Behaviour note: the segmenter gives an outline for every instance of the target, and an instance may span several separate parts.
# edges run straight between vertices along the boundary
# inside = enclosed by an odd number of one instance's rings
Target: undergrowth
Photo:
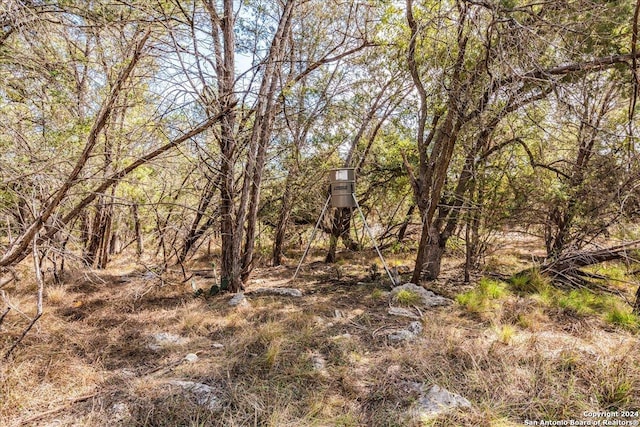
[[[584,288],[565,290],[554,287],[548,279],[535,270],[512,277],[509,283],[510,288],[515,292],[524,297],[530,297],[542,305],[551,308],[558,308],[569,314],[584,317],[589,316],[598,317],[610,324],[634,332],[640,330],[640,318],[632,312],[632,307],[619,297],[612,295]],[[619,266],[609,266],[605,268],[619,276],[623,273]]]
[[[486,278],[482,278],[478,283],[477,287],[471,290],[458,295],[455,299],[470,312],[475,313],[481,313],[493,310],[498,306],[497,300],[499,300],[509,294],[506,283]]]
[[[405,327],[411,320],[388,315],[388,294],[370,284],[326,285],[320,271],[316,277],[306,272],[298,284],[304,290],[302,299],[246,295],[251,305],[241,309],[228,306],[230,294],[194,299],[189,284],[154,286],[143,279],[107,286],[88,286],[82,279],[51,289],[45,316],[12,359],[0,367],[0,425],[15,425],[35,415],[61,410],[40,420],[42,424],[71,425],[341,426],[520,426],[523,419],[579,419],[586,410],[632,410],[640,408],[640,361],[636,337],[630,335],[639,322],[620,298],[579,291],[560,291],[539,277],[506,282],[485,278],[457,297],[458,306],[422,309],[424,331],[409,342],[391,344],[385,333]],[[444,413],[418,421],[411,415],[422,398],[415,385],[428,388],[435,384],[468,399],[473,407]],[[223,408],[216,412],[199,403],[197,398],[167,384],[173,380],[192,381],[218,389]],[[28,320],[12,312],[3,325],[3,333],[16,326],[0,345],[6,348]],[[157,332],[175,334],[186,341],[155,350],[148,347]],[[591,321],[589,330],[571,329],[571,322],[600,317],[617,328]],[[409,305],[420,303],[411,292],[397,299]],[[261,286],[271,286],[272,277],[264,275]],[[198,356],[194,362],[183,361],[190,352]],[[15,304],[25,308],[20,295]],[[118,415],[115,408],[127,408]]]

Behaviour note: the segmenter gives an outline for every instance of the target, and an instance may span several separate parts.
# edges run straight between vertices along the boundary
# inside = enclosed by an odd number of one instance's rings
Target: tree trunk
[[[244,252],[242,256],[242,281],[247,280],[253,268],[253,260],[260,199],[260,192],[264,168],[267,158],[266,153],[270,140],[277,107],[276,96],[278,89],[280,69],[282,68],[287,43],[285,36],[289,33],[295,1],[287,1],[284,6],[277,30],[272,40],[259,93],[255,122],[253,131],[251,145],[255,145],[255,159],[249,158],[242,195],[244,200],[248,189],[247,183],[251,183]],[[243,214],[238,214],[238,220],[244,221]],[[241,201],[241,213],[243,210],[243,199]]]
[[[101,196],[98,203],[95,208],[95,212],[89,228],[89,237],[87,247],[83,258],[86,266],[94,266],[96,261],[97,254],[100,246],[101,230],[104,224],[104,217],[105,211],[103,206],[104,196]]]
[[[200,227],[200,223],[211,203],[215,194],[215,185],[213,185],[213,180],[207,178],[207,184],[204,189],[193,221],[188,233],[184,240],[183,247],[178,257],[178,262],[184,262],[189,252],[200,237],[205,233],[208,228]]]
[[[233,0],[223,0],[223,16],[219,18],[213,4],[205,3],[213,19],[222,32],[222,45],[218,36],[218,29],[214,30],[215,41],[214,45],[221,107],[224,112],[221,122],[219,143],[221,155],[220,176],[219,181],[221,196],[220,206],[221,220],[221,280],[230,292],[239,292],[243,287],[240,276],[240,249],[243,223],[236,226],[234,215],[234,200],[235,196],[234,179],[234,167],[236,159],[236,145],[235,134],[237,112],[232,108],[236,105],[235,89],[235,54],[236,46],[234,30],[235,18],[234,4]]]
[[[138,204],[134,203],[132,207],[132,212],[134,225],[134,229],[136,244],[136,254],[139,260],[142,255],[144,250],[143,239],[142,235],[138,209]]]
[[[285,236],[286,234],[286,230],[289,220],[293,202],[293,196],[291,186],[291,180],[292,182],[291,174],[289,174],[286,179],[284,193],[282,199],[282,203],[275,231],[274,244],[272,256],[272,260],[273,266],[278,266],[282,264],[282,260]]]
[[[429,234],[429,239],[426,246],[425,255],[423,266],[423,277],[428,280],[434,280],[438,278],[440,273],[442,260],[445,250],[447,240],[435,227],[431,227]]]
[[[397,242],[400,243],[404,240],[406,233],[407,229],[416,206],[415,205],[411,205],[408,210],[404,220],[398,231],[397,236]]]
[[[100,249],[97,266],[98,269],[102,269],[106,268],[108,263],[109,257],[109,248],[112,235],[113,215],[113,205],[110,203],[105,207],[106,211],[104,217],[104,226],[101,230],[100,243]]]
[[[337,243],[342,240],[346,248],[353,251],[358,250],[358,244],[351,238],[350,233],[352,213],[352,208],[336,208],[333,216],[332,223],[329,249],[325,258],[325,263],[334,263],[336,259]]]
[[[129,78],[142,55],[142,50],[151,33],[149,29],[137,43],[128,64],[122,69],[113,85],[109,94],[102,104],[90,131],[82,152],[76,162],[73,169],[66,178],[64,182],[51,196],[40,214],[8,249],[0,259],[0,267],[8,266],[18,262],[27,256],[29,246],[34,238],[67,196],[71,188],[77,183],[77,179],[92,154],[99,136],[111,115],[114,105],[122,90],[125,83]]]

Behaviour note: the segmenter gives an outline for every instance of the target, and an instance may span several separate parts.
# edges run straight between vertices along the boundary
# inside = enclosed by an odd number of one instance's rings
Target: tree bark
[[[135,237],[136,243],[136,254],[139,259],[142,255],[144,250],[144,246],[138,209],[138,204],[134,203],[132,206],[132,211],[134,230]]]
[[[244,251],[242,258],[242,281],[247,280],[253,268],[253,260],[260,199],[260,192],[267,151],[270,140],[276,113],[276,98],[278,87],[278,77],[284,60],[286,45],[286,36],[290,28],[295,0],[289,0],[284,4],[284,8],[280,18],[278,28],[273,38],[265,66],[265,70],[261,84],[256,112],[256,122],[253,129],[251,142],[255,147],[255,159],[249,159],[242,195],[243,200],[249,193],[246,235]],[[244,217],[238,214],[239,221],[243,221]]]
[[[278,266],[282,264],[282,260],[286,230],[289,219],[291,213],[293,197],[292,190],[292,175],[289,173],[285,182],[285,186],[284,193],[282,197],[282,203],[275,231],[274,242],[274,246],[272,256],[272,262],[274,266]]]

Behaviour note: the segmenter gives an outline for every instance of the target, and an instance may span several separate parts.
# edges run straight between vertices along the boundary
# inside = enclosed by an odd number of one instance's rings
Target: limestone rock
[[[406,283],[406,284],[394,287],[391,292],[391,298],[395,297],[399,292],[403,290],[415,293],[420,295],[422,302],[422,306],[427,308],[447,305],[451,304],[451,300],[441,296],[437,295],[433,292],[416,285],[412,283]]]
[[[417,321],[413,321],[406,328],[392,332],[387,335],[389,342],[394,343],[399,343],[405,341],[412,341],[418,337],[423,331],[423,327],[421,323]]]
[[[251,294],[258,295],[267,295],[282,296],[301,297],[302,293],[299,289],[291,288],[258,288],[251,291]]]
[[[235,295],[229,300],[228,305],[232,306],[233,307],[239,307],[241,308],[246,307],[250,307],[250,303],[249,302],[243,293],[239,293]]]
[[[325,377],[327,375],[326,366],[326,360],[322,354],[317,351],[312,351],[309,355],[310,360],[313,366],[313,369],[318,372]]]
[[[405,308],[396,307],[392,307],[388,310],[388,314],[391,315],[397,316],[406,317],[414,319],[420,319],[420,315],[419,317],[413,310]]]
[[[130,409],[127,403],[122,402],[118,402],[113,404],[110,410],[111,414],[109,421],[115,424],[121,423],[131,417]]]
[[[148,348],[154,351],[158,351],[166,347],[174,345],[180,345],[184,344],[188,341],[186,338],[182,337],[169,333],[164,332],[160,332],[152,335],[153,342],[147,345]]]
[[[418,399],[414,404],[412,409],[419,418],[430,418],[452,409],[460,407],[461,408],[470,408],[471,404],[467,399],[457,394],[451,392],[437,385],[433,385],[426,392],[422,392]]]
[[[218,411],[222,410],[222,399],[220,391],[209,385],[190,381],[173,380],[168,382],[168,384],[182,388],[185,391],[191,394],[199,405],[205,406],[212,411]]]

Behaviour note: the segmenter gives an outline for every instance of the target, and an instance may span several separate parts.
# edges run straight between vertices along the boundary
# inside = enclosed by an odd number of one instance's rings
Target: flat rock
[[[352,335],[348,333],[346,333],[337,335],[331,337],[332,340],[348,340],[352,338]]]
[[[116,424],[121,423],[131,417],[130,407],[126,403],[122,402],[118,402],[113,404],[110,410],[111,414],[109,421]]]
[[[168,382],[168,384],[179,387],[193,396],[198,404],[206,407],[212,411],[218,411],[222,410],[222,399],[220,391],[210,385],[189,381],[173,380]]]
[[[228,305],[232,306],[233,307],[249,307],[250,305],[249,301],[247,299],[243,293],[239,293],[235,295],[228,301]]]
[[[421,323],[417,321],[413,321],[406,328],[392,332],[387,335],[389,342],[394,343],[399,343],[405,341],[412,341],[418,337],[423,331],[423,327]]]
[[[190,353],[185,356],[184,360],[187,362],[193,363],[197,361],[198,360],[198,356],[194,353]]]
[[[160,332],[152,335],[153,342],[147,345],[148,348],[154,351],[157,351],[169,346],[176,345],[180,345],[184,344],[188,341],[186,338],[182,337],[169,333],[164,332]]]
[[[419,397],[412,407],[414,414],[421,418],[430,418],[455,408],[470,408],[471,404],[467,399],[457,394],[451,392],[437,385],[433,385],[428,390],[424,391],[424,386],[421,387],[421,393]]]
[[[313,366],[313,369],[323,375],[327,375],[326,368],[326,360],[322,354],[317,351],[312,351],[309,355],[310,360]]]
[[[260,295],[288,296],[295,297],[301,297],[302,293],[299,289],[291,288],[258,288],[251,291],[251,294]]]
[[[388,314],[391,315],[403,317],[406,317],[414,319],[420,319],[420,315],[419,317],[413,310],[405,308],[396,307],[392,307],[388,310]]]
[[[447,305],[451,304],[451,300],[444,297],[438,295],[420,286],[418,286],[412,283],[407,283],[402,285],[394,287],[391,291],[391,298],[395,297],[398,293],[403,290],[415,293],[420,295],[422,302],[422,306],[427,308]]]

